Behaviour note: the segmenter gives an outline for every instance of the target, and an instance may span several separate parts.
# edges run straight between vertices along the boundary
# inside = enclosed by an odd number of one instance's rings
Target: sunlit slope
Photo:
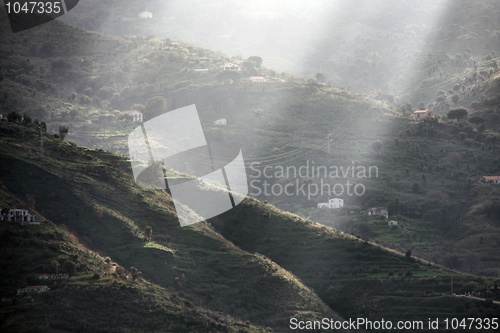
[[[263,328],[239,321],[230,324],[224,323],[218,320],[222,314],[203,308],[176,294],[176,292],[145,280],[129,267],[122,267],[92,251],[81,243],[64,228],[49,222],[38,225],[22,226],[16,223],[2,222],[2,232],[0,236],[0,267],[2,274],[0,281],[2,304],[0,308],[0,329],[4,332],[52,332],[56,331],[75,332],[164,332],[168,331],[183,332],[236,332],[243,330],[250,332],[265,332]],[[51,291],[26,299],[16,297],[16,290],[31,285],[48,285]],[[15,207],[27,206],[21,199],[14,196],[4,186],[0,192],[2,196],[1,203],[3,208],[8,203],[17,203]],[[36,274],[55,274],[57,270],[61,274],[69,274],[71,278],[60,278],[38,279]],[[38,214],[39,220],[44,218]]]
[[[180,227],[174,211],[171,197],[166,192],[142,190],[135,185],[128,161],[122,157],[100,151],[85,149],[63,141],[44,137],[44,159],[38,153],[38,139],[36,130],[2,122],[1,165],[3,191],[15,198],[5,203],[11,205],[28,197],[32,209],[57,224],[66,226],[85,245],[124,266],[135,266],[145,278],[197,304],[215,311],[222,311],[234,317],[271,327],[276,331],[283,331],[287,326],[288,318],[307,313],[310,318],[332,317],[339,318],[313,291],[296,279],[293,275],[263,256],[242,251],[203,223],[184,228]],[[152,240],[147,239],[145,231],[147,226],[152,226]]]

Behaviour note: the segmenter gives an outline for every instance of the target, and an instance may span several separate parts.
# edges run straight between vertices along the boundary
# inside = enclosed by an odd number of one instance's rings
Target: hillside
[[[45,136],[44,157],[39,156],[37,129],[1,122],[0,165],[2,177],[2,206],[26,208],[40,216],[66,228],[72,236],[49,223],[38,226],[15,227],[2,225],[3,236],[10,241],[2,242],[2,252],[15,253],[15,246],[29,245],[33,249],[24,254],[5,257],[3,264],[12,274],[2,282],[3,295],[11,297],[15,286],[19,287],[28,274],[43,273],[51,260],[73,260],[82,273],[61,284],[68,289],[68,298],[78,300],[83,296],[73,289],[73,283],[91,289],[107,280],[111,285],[110,294],[117,292],[112,282],[119,277],[108,274],[109,266],[100,256],[106,257],[146,280],[139,285],[155,283],[168,290],[164,297],[187,299],[186,304],[202,305],[197,311],[221,311],[236,318],[272,328],[276,331],[285,331],[289,318],[340,318],[331,309],[338,310],[344,316],[362,316],[401,319],[401,313],[391,306],[375,309],[372,302],[391,302],[395,307],[407,309],[407,319],[422,319],[421,305],[428,307],[435,316],[466,316],[471,313],[459,309],[469,308],[477,316],[486,317],[499,309],[494,305],[448,296],[450,275],[454,275],[454,289],[461,290],[491,285],[494,281],[472,276],[468,276],[395,253],[345,234],[324,227],[248,198],[235,209],[213,220],[216,230],[206,223],[180,228],[175,217],[170,196],[160,191],[139,189],[133,184],[127,160],[117,155],[79,147],[67,142]],[[12,308],[6,303],[3,310],[8,319],[12,317]],[[36,260],[43,243],[47,246],[46,255]],[[106,278],[93,282],[92,273],[102,274]],[[132,284],[130,293],[119,297],[133,297],[136,287]],[[145,231],[149,225],[153,232],[150,240]],[[50,286],[57,290],[59,281],[51,281]],[[51,301],[51,292],[39,299]],[[40,264],[21,264],[34,261]],[[131,284],[118,279],[117,283]],[[64,243],[58,246],[57,239]],[[12,267],[23,267],[22,271]]]
[[[163,287],[172,289],[180,296],[195,300],[211,310],[225,312],[235,317],[269,326],[279,331],[279,327],[284,327],[288,318],[304,311],[312,316],[325,317],[337,316],[317,296],[292,275],[264,257],[242,251],[203,224],[187,228],[180,227],[173,211],[172,199],[164,192],[139,190],[133,183],[126,159],[112,154],[80,148],[66,142],[47,138],[44,146],[45,158],[40,158],[37,153],[38,138],[19,140],[9,139],[9,132],[17,130],[28,138],[36,136],[36,130],[19,131],[19,127],[2,123],[1,165],[3,191],[20,202],[25,198],[30,198],[31,208],[44,217],[60,225],[65,225],[76,237],[93,250],[110,257],[119,264],[128,267],[135,266],[149,280]],[[146,239],[144,229],[149,226],[153,228],[152,241]],[[2,207],[14,205],[12,201],[2,203]],[[256,294],[269,296],[256,298]]]
[[[202,308],[166,289],[143,279],[135,274],[133,270],[126,269],[88,249],[63,227],[57,226],[50,222],[35,226],[21,226],[16,223],[2,222],[2,229],[0,251],[2,255],[0,262],[2,273],[0,288],[3,300],[0,309],[0,327],[3,332],[53,332],[57,331],[72,332],[117,332],[132,331],[163,332],[167,331],[186,332],[198,331],[209,332],[235,332],[243,330],[250,332],[264,332],[265,330],[240,321],[228,324],[218,320],[223,314]],[[16,289],[41,284],[50,286],[50,291],[28,298],[15,297]],[[37,278],[42,274],[56,274],[55,265],[61,266],[56,270],[61,274],[69,274],[70,278]],[[2,196],[7,194],[2,189]]]
[[[127,25],[138,35],[109,36],[72,27],[58,20],[19,33],[11,34],[4,12],[0,11],[0,128],[0,207],[28,209],[48,222],[40,226],[2,226],[4,267],[11,274],[2,278],[1,293],[10,301],[2,303],[0,324],[12,331],[44,326],[46,330],[69,330],[69,318],[45,312],[56,319],[57,327],[47,327],[41,316],[23,326],[13,319],[25,317],[31,302],[13,298],[16,289],[35,282],[32,275],[52,270],[54,259],[75,275],[66,281],[48,281],[54,292],[34,298],[49,302],[63,288],[70,308],[77,308],[85,293],[109,295],[84,300],[101,308],[115,294],[126,303],[137,297],[151,316],[151,330],[169,330],[168,325],[179,325],[181,330],[245,331],[260,330],[287,331],[289,319],[356,318],[411,320],[498,316],[498,291],[488,289],[498,283],[500,220],[500,187],[496,184],[480,184],[481,177],[500,175],[499,146],[500,142],[499,83],[495,54],[481,49],[485,36],[470,37],[471,53],[450,41],[450,52],[467,53],[468,57],[429,55],[423,65],[435,64],[444,77],[426,82],[416,70],[402,104],[384,89],[365,95],[334,86],[321,75],[308,80],[264,67],[268,61],[257,56],[245,59],[167,38],[146,34],[149,23],[136,28],[134,11],[141,3],[119,8],[128,14],[116,27]],[[206,222],[180,228],[169,191],[140,189],[134,182],[127,144],[128,134],[139,125],[121,112],[138,109],[146,120],[190,104],[196,105],[207,141],[232,141],[242,148],[250,192],[245,201],[233,209]],[[117,330],[141,330],[134,323],[135,314],[126,312],[112,321]],[[81,329],[89,332],[108,324],[97,313],[89,313],[96,324],[81,322]],[[344,199],[341,209],[318,209],[318,204],[335,197]],[[472,291],[487,301],[450,296],[451,279],[456,294]],[[355,72],[341,76],[369,85],[378,80],[376,73],[361,82]],[[435,116],[418,120],[412,111],[428,107]],[[458,36],[485,28],[468,21]],[[446,39],[446,30],[432,32],[438,46]],[[219,314],[237,319],[229,326],[219,320]],[[374,210],[387,211],[387,219],[368,214]],[[453,118],[455,108],[467,111],[463,118]],[[379,43],[365,38],[356,42],[361,46]],[[345,55],[343,61],[355,65],[358,58]],[[372,19],[365,23],[381,29],[380,22]],[[218,126],[213,121],[225,118],[228,125]],[[40,154],[40,131],[43,135],[44,153]],[[30,246],[26,256],[15,249]],[[214,195],[213,189],[203,187],[206,196]],[[167,316],[167,323],[160,323],[156,317]],[[111,14],[108,24],[116,24]],[[326,35],[325,45],[333,45]],[[169,176],[182,177],[173,171]]]
[[[56,21],[16,35],[7,33],[9,28],[4,24],[2,47],[7,51],[3,59],[2,109],[5,115],[14,110],[47,121],[49,132],[57,132],[60,125],[69,127],[68,140],[92,148],[98,148],[127,155],[126,138],[136,124],[124,120],[119,112],[133,108],[144,110],[146,120],[161,112],[192,104],[196,104],[207,140],[229,140],[241,145],[247,168],[251,196],[301,216],[404,252],[409,249],[421,257],[455,269],[490,276],[497,276],[498,198],[498,188],[475,186],[479,176],[498,174],[499,166],[497,157],[499,121],[495,106],[498,96],[495,86],[497,69],[486,76],[469,74],[449,92],[438,91],[439,99],[435,107],[436,121],[414,121],[412,106],[395,104],[388,95],[364,96],[323,83],[269,70],[248,61],[241,62],[241,70],[228,76],[221,66],[240,60],[215,52],[168,39],[111,37],[83,31]],[[310,168],[313,164],[320,167],[352,168],[360,166],[377,168],[373,175],[362,178],[348,174],[332,178],[328,175],[275,175],[282,168]],[[344,198],[347,208],[340,212],[318,212],[312,208],[332,196],[332,192],[306,193],[299,190],[304,186],[318,186],[325,182]],[[367,219],[365,210],[374,207],[389,209],[391,218],[399,221],[399,227],[391,230],[380,220]],[[468,109],[470,118],[480,115],[485,122],[481,126],[447,119],[446,112],[453,107]],[[278,189],[291,184],[296,196],[269,192],[273,185]],[[347,181],[365,192],[361,195],[347,195]],[[268,81],[264,84],[244,81],[253,75],[261,75]],[[220,117],[228,120],[227,127],[213,126],[212,122]],[[377,152],[372,148],[378,141],[381,145]],[[268,181],[268,193],[263,187]],[[455,94],[459,101],[452,102]]]
[[[500,47],[498,15],[500,11],[499,3],[495,0],[465,1],[404,2],[391,0],[381,2],[361,1],[355,4],[349,1],[317,1],[312,5],[304,0],[282,6],[264,1],[192,1],[192,6],[185,6],[182,1],[159,2],[147,1],[118,6],[116,1],[82,0],[76,8],[61,19],[75,26],[117,36],[151,34],[158,38],[173,38],[243,58],[258,55],[264,58],[269,68],[311,78],[321,72],[334,86],[345,87],[357,92],[370,93],[374,90],[393,95],[399,102],[434,104],[437,90],[448,92],[458,80],[468,72],[475,71],[474,67],[498,58]],[[152,19],[141,19],[137,15],[146,8],[152,13]]]

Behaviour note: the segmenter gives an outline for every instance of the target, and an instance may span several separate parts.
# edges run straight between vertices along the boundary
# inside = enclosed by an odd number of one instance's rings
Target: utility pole
[[[328,154],[331,154],[331,149],[330,144],[331,134],[328,134],[327,137],[328,150]]]
[[[43,142],[43,126],[44,125],[40,124],[40,153],[42,158],[44,157]]]
[[[451,294],[453,297],[453,274],[451,277]]]

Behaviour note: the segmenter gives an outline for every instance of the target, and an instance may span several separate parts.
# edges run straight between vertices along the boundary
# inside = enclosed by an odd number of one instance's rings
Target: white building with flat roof
[[[342,208],[344,203],[343,204],[343,199],[335,198],[331,199],[329,199],[327,203],[318,203],[317,208],[327,208],[329,209]]]

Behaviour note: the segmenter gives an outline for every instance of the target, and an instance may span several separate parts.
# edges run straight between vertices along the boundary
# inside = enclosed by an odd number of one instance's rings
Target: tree
[[[51,262],[51,266],[52,268],[56,273],[57,274],[58,274],[58,270],[60,265],[58,261],[56,260],[52,260]]]
[[[145,235],[147,240],[150,241],[152,240],[153,231],[152,226],[146,226],[145,229]]]
[[[133,104],[131,108],[131,110],[136,110],[142,112],[145,110],[145,106],[142,104]]]
[[[97,96],[99,96],[102,100],[111,98],[113,94],[115,91],[114,89],[108,86],[104,86],[97,91]]]
[[[485,120],[482,118],[478,116],[474,116],[476,117],[473,117],[469,119],[468,118],[468,122],[469,122],[477,126],[478,126],[483,123],[484,123]]]
[[[30,124],[31,124],[32,120],[32,119],[28,114],[24,113],[23,115],[22,124],[26,126]]]
[[[142,272],[135,267],[133,265],[130,269],[132,278],[134,281],[142,276]]]
[[[59,135],[62,141],[63,140],[64,140],[69,130],[70,129],[66,126],[61,125],[60,127],[59,125]]]
[[[69,113],[69,117],[70,115],[72,121],[73,119],[74,121],[75,117],[79,116],[79,111],[75,109],[71,110]]]
[[[447,114],[448,119],[456,119],[457,121],[457,122],[465,118],[468,114],[468,112],[464,109],[456,109],[449,111]]]
[[[410,259],[412,255],[412,253],[411,249],[408,249],[405,254],[406,258]]]
[[[217,80],[221,82],[225,82],[232,81],[233,83],[238,82],[241,78],[241,73],[235,71],[227,70],[229,71],[224,71],[217,74]]]
[[[145,107],[144,111],[147,118],[147,119],[151,119],[157,116],[163,114],[166,110],[167,112],[167,102],[164,96],[155,96],[148,100]]]
[[[260,68],[263,62],[263,59],[261,57],[257,56],[252,56],[247,59],[247,62],[253,63],[254,67],[256,68]]]
[[[63,264],[64,269],[66,272],[67,273],[71,275],[76,271],[77,265],[74,261],[67,259]]]
[[[173,63],[182,62],[183,58],[183,56],[177,51],[171,51],[168,55],[168,60]]]
[[[20,113],[15,111],[11,111],[7,116],[7,118],[9,122],[13,122],[18,123],[22,121],[22,117]]]
[[[411,103],[407,103],[406,106],[406,111],[410,113],[413,113],[413,107]]]
[[[79,98],[79,100],[80,104],[89,105],[92,103],[92,100],[89,96],[85,95],[81,95]]]
[[[452,97],[452,101],[454,104],[458,104],[457,103],[459,99],[459,95],[458,94],[454,94]]]
[[[317,73],[316,76],[316,80],[319,82],[323,83],[325,80],[325,75],[322,73]]]

